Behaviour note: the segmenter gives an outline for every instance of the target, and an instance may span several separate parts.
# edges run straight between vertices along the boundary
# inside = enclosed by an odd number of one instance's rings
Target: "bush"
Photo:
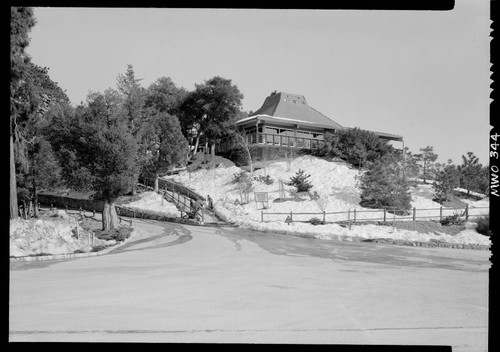
[[[307,180],[310,176],[311,175],[306,175],[303,170],[299,169],[296,174],[296,175],[291,178],[289,182],[285,183],[287,185],[296,187],[297,192],[309,192],[309,190],[314,186]]]
[[[461,218],[460,214],[453,214],[455,215],[448,216],[441,220],[440,221],[441,225],[445,226],[452,225],[458,225],[463,224],[465,220]]]
[[[96,236],[98,239],[105,240],[115,240],[116,242],[120,242],[125,240],[130,237],[133,228],[121,227],[118,229],[116,229],[104,231],[96,231]]]
[[[323,224],[322,220],[318,219],[320,218],[314,217],[310,219],[309,218],[309,222],[314,225],[318,225]]]
[[[104,249],[109,247],[110,246],[102,245],[97,245],[93,247],[92,246],[91,252],[98,252],[104,250]]]
[[[308,193],[309,196],[311,201],[316,201],[320,199],[320,195],[315,191],[312,193]]]
[[[479,233],[485,236],[491,236],[492,233],[489,228],[489,216],[485,216],[478,219],[476,230]]]
[[[233,174],[232,181],[233,183],[237,184],[243,182],[247,182],[251,179],[246,171],[241,171],[241,172]]]
[[[254,177],[254,180],[264,183],[267,185],[271,185],[275,182],[274,181],[269,175],[265,176],[259,175],[258,177]]]

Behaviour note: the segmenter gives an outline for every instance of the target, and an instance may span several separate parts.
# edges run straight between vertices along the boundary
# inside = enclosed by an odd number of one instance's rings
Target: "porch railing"
[[[248,145],[258,145],[281,146],[296,148],[315,149],[321,148],[326,143],[322,140],[311,138],[273,134],[257,132],[259,133],[251,133],[244,136],[245,140]],[[238,144],[234,138],[226,138],[218,143],[216,150],[219,152],[224,152],[236,148]]]

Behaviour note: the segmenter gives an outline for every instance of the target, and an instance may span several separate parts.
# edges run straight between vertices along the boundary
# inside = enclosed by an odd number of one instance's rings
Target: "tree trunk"
[[[118,216],[116,210],[114,201],[110,201],[106,200],[104,204],[104,206],[102,214],[102,230],[118,229],[119,221]]]
[[[23,218],[26,219],[28,218],[28,209],[27,205],[26,200],[23,199],[22,204],[23,202],[23,209],[22,214],[23,212]]]
[[[212,142],[210,149],[211,149],[211,168],[214,168],[215,164],[214,166],[215,156],[215,142]]]
[[[36,184],[37,183],[33,182],[33,194],[34,212],[34,217],[37,218],[38,218],[39,214],[38,209],[38,196]]]
[[[200,137],[200,133],[198,133],[196,137],[196,140],[192,156],[195,156],[197,152],[199,145]]]
[[[156,192],[157,193],[159,189],[159,177],[158,173],[155,173],[154,188],[154,192]]]
[[[15,170],[14,151],[14,146],[13,137],[14,136],[10,135],[10,219],[14,219],[18,217],[18,204],[17,195],[16,174]]]

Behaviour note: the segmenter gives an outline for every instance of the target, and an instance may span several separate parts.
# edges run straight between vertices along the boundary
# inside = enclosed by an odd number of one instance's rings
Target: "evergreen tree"
[[[184,88],[178,88],[172,80],[168,77],[161,77],[149,86],[146,92],[145,106],[160,112],[165,112],[172,115],[177,115],[179,112],[179,107],[188,93]]]
[[[239,112],[243,95],[239,90],[237,86],[232,84],[231,80],[216,76],[206,81],[202,84],[196,84],[194,91],[189,93],[180,108],[181,112],[181,121],[184,133],[190,133],[194,128],[196,135],[193,139],[195,142],[193,149],[195,153],[201,136],[204,136],[211,149],[212,160],[215,152],[215,143],[222,138],[226,136],[234,124],[234,120]]]
[[[433,152],[433,146],[428,146],[424,148],[420,148],[421,154],[414,154],[419,164],[420,169],[424,184],[426,183],[428,178],[430,177],[433,171],[433,164],[437,159],[438,155]]]
[[[355,166],[360,167],[365,166],[379,158],[389,153],[393,152],[393,147],[388,144],[387,141],[379,139],[374,133],[357,128],[348,128],[332,133],[326,133],[324,137],[325,143],[321,154],[333,157],[338,157]]]
[[[295,176],[291,177],[289,181],[284,184],[296,187],[297,192],[308,192],[313,186],[308,179],[311,175],[305,174],[304,170],[299,169],[295,175]]]
[[[462,165],[457,166],[460,173],[460,187],[467,190],[467,195],[469,195],[471,190],[479,190],[478,186],[482,181],[484,184],[484,180],[480,180],[484,177],[484,173],[482,170],[482,166],[479,162],[479,157],[475,156],[473,152],[467,152],[467,156],[462,155]]]
[[[60,182],[60,171],[61,169],[52,149],[52,147],[48,141],[41,137],[29,145],[29,157],[28,161],[29,165],[27,172],[18,174],[18,189],[21,195],[25,210],[27,201],[34,203],[34,216],[38,217],[38,195],[41,190],[53,187]]]
[[[176,116],[169,115],[168,113],[159,113],[155,118],[152,134],[150,141],[150,146],[148,149],[148,160],[146,163],[146,170],[154,177],[155,181],[154,190],[158,192],[158,177],[170,170],[174,166],[185,163],[188,147],[188,143],[182,134],[180,125]]]
[[[377,208],[396,209],[396,213],[406,213],[411,207],[411,198],[409,190],[409,183],[404,171],[405,168],[402,157],[395,153],[391,153],[384,156],[371,163],[367,170],[361,177],[361,200],[360,205],[364,207]]]
[[[17,125],[22,119],[22,115],[26,116],[25,111],[27,106],[25,79],[28,64],[30,59],[25,50],[29,44],[29,32],[36,22],[31,8],[21,7],[11,7],[10,30],[10,131],[9,135],[10,155],[10,219],[18,218],[18,207],[14,147],[19,135]]]
[[[435,191],[434,200],[440,203],[448,201],[452,199],[453,189],[460,185],[460,174],[456,166],[452,164],[452,160],[448,160],[447,165],[443,165],[438,167],[436,174],[435,181],[433,182],[433,186]]]

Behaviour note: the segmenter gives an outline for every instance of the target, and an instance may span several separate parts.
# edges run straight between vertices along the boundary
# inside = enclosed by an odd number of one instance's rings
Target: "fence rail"
[[[170,180],[158,179],[158,191],[166,200],[175,204],[181,213],[181,217],[204,222],[204,212],[203,203],[205,198],[186,187],[173,181]],[[143,180],[144,186],[150,189],[153,189],[154,183],[154,179],[147,178]]]
[[[489,210],[489,207],[473,207],[466,206],[459,208],[443,208],[445,207],[436,208],[420,209],[414,208],[410,210],[394,209],[387,209],[365,210],[355,209],[346,211],[334,212],[267,212],[261,211],[261,222],[279,221],[296,222],[310,222],[312,217],[318,218],[324,223],[346,223],[353,224],[370,221],[380,221],[387,222],[399,220],[407,220],[416,221],[420,219],[439,219],[440,221],[449,216],[457,214],[467,220],[474,217],[479,217],[487,215],[488,213],[480,210]],[[376,213],[381,214],[378,216],[363,216],[364,213]]]
[[[296,136],[292,136],[258,132],[259,133],[249,133],[244,136],[245,140],[248,145],[254,145],[258,144],[262,145],[283,146],[295,148],[316,149],[324,146],[324,140],[320,139]],[[229,137],[229,138],[224,139],[217,144],[217,152],[224,152],[233,149],[238,145],[234,138]]]

